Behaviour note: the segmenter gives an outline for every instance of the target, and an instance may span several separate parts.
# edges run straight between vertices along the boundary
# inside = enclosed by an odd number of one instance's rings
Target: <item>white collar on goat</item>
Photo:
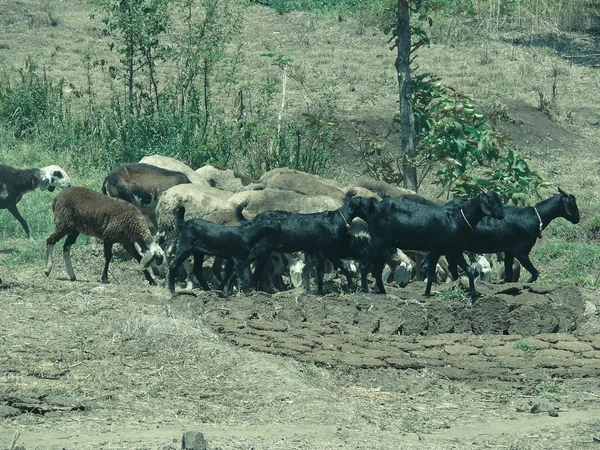
[[[464,220],[471,230],[471,231],[475,230],[473,228],[467,219],[464,213],[462,207],[460,210],[462,216]]]
[[[543,222],[540,215],[538,211],[535,207],[532,207],[534,210],[536,214],[539,221],[539,235],[538,233],[539,238],[542,238]]]

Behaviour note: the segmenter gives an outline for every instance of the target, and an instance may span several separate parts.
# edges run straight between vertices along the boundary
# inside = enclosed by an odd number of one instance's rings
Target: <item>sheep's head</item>
[[[146,251],[142,253],[142,258],[140,261],[140,270],[146,270],[150,265],[154,263],[157,267],[160,270],[165,261],[165,256],[164,252],[160,246],[156,242],[151,242],[148,246]]]
[[[40,169],[41,182],[39,186],[40,190],[47,190],[53,192],[56,187],[61,188],[65,188],[71,185],[69,176],[67,174],[63,169],[56,165],[51,165]]]

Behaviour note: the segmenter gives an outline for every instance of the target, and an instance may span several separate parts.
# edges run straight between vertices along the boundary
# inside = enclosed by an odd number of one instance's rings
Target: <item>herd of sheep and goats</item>
[[[491,260],[484,254],[495,254],[503,263],[502,279],[507,282],[518,281],[521,265],[530,273],[529,283],[535,281],[539,274],[529,258],[529,253],[544,229],[553,219],[561,217],[575,224],[579,222],[580,216],[575,197],[558,188],[558,193],[531,206],[505,206],[497,192],[483,192],[471,199],[455,198],[445,203],[420,196],[414,192],[377,180],[362,178],[346,186],[335,181],[288,168],[272,169],[257,181],[220,166],[206,165],[196,170],[173,158],[156,155],[144,157],[140,162],[121,165],[108,174],[102,185],[102,193],[88,188],[72,186],[68,174],[58,166],[20,169],[0,164],[0,209],[6,209],[18,220],[29,238],[29,226],[16,207],[25,193],[35,190],[60,191],[51,204],[55,230],[46,239],[44,275],[50,276],[53,265],[53,246],[65,237],[62,254],[71,281],[76,280],[70,252],[80,233],[102,240],[105,260],[101,281],[107,283],[114,244],[121,244],[138,262],[148,283],[156,285],[155,277],[166,275],[166,284],[173,295],[182,264],[187,274],[186,293],[198,284],[205,290],[211,289],[202,267],[206,256],[212,257],[212,270],[206,270],[212,285],[230,294],[238,287],[245,292],[254,289],[272,292],[302,285],[310,293],[310,278],[316,277],[318,294],[322,296],[324,273],[332,266],[345,276],[349,290],[354,290],[353,272],[360,271],[361,290],[369,291],[369,272],[374,277],[377,293],[385,293],[384,280],[405,287],[412,279],[427,280],[424,296],[430,296],[433,281],[458,279],[458,266],[467,273],[471,301],[476,302],[475,278],[489,281]]]

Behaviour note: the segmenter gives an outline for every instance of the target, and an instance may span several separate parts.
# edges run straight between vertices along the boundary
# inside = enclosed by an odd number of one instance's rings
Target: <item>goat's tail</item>
[[[246,208],[249,202],[248,200],[244,200],[235,207],[235,214],[238,221],[243,222],[249,220],[245,217],[244,217],[242,212],[244,208]]]

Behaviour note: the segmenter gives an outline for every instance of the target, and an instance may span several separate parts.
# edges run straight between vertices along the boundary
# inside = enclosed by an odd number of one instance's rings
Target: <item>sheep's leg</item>
[[[175,280],[177,272],[183,263],[192,253],[191,249],[181,251],[181,246],[177,252],[169,268],[168,273],[168,286],[171,293],[175,295]]]
[[[105,239],[104,244],[104,251],[105,263],[104,268],[102,274],[101,282],[104,284],[108,284],[109,283],[108,276],[108,268],[113,256],[112,249],[113,243],[111,242],[107,242]]]
[[[67,272],[68,272],[71,281],[76,281],[76,277],[74,271],[70,254],[72,245],[75,243],[79,235],[79,232],[74,232],[69,234],[66,239],[63,246],[63,256]]]
[[[21,225],[25,232],[28,238],[31,239],[30,231],[27,223],[18,210],[16,204],[14,205],[10,205],[6,208],[18,221]]]
[[[133,244],[128,244],[130,245],[123,245],[130,255],[137,261],[138,265],[142,259],[142,257]],[[151,275],[147,269],[144,269],[143,272],[145,278],[148,282],[150,285],[155,286],[156,282]]]
[[[55,244],[61,240],[66,234],[57,230],[56,230],[47,238],[46,242],[47,244],[45,254],[46,266],[44,272],[45,275],[48,276],[50,275],[53,265],[53,251]]]
[[[204,253],[197,251],[193,251],[192,253],[194,257],[193,270],[194,275],[200,284],[203,290],[207,291],[211,289],[207,282],[203,274],[202,270],[204,259]]]
[[[539,272],[533,265],[527,253],[522,255],[517,255],[516,259],[520,262],[523,267],[530,272],[531,276],[527,281],[527,283],[531,283],[537,280],[539,276]],[[511,264],[511,270],[512,268],[512,262]]]
[[[352,279],[349,268],[347,263],[343,261],[335,254],[328,254],[324,256],[333,264],[336,269],[341,270],[346,278],[348,287],[349,290],[354,291],[356,288]]]

